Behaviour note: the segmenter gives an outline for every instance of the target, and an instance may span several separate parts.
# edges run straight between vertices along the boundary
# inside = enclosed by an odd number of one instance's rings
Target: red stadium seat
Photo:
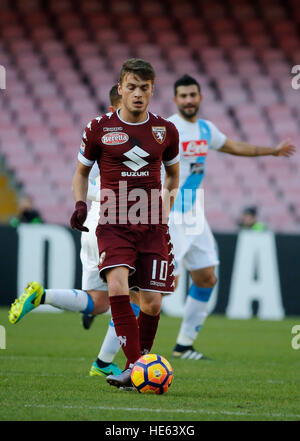
[[[190,49],[183,45],[177,45],[179,46],[174,45],[169,48],[168,49],[168,56],[170,60],[183,60],[187,58],[190,59],[191,55]]]
[[[12,25],[16,25],[17,26],[18,19],[16,13],[11,9],[5,8],[1,9],[0,20],[1,28],[3,32],[3,28],[2,26],[7,24],[8,23]]]
[[[300,63],[298,26],[300,18],[297,0],[286,3],[263,0],[250,1],[220,0],[190,2],[172,1],[131,2],[127,0],[114,0],[107,4],[94,0],[79,2],[72,0],[49,1],[43,9],[39,0],[16,1],[14,10],[10,1],[1,9],[0,20],[1,34],[0,57],[7,70],[7,89],[0,96],[0,153],[34,197],[51,192],[51,207],[57,206],[63,200],[61,223],[68,223],[67,210],[72,211],[73,203],[68,185],[77,162],[77,153],[83,129],[90,120],[108,108],[108,94],[111,87],[119,79],[119,70],[125,59],[135,56],[150,60],[156,71],[156,87],[150,109],[164,117],[177,111],[173,101],[173,84],[183,73],[189,73],[200,82],[204,99],[200,109],[202,117],[211,120],[229,137],[263,145],[272,145],[289,136],[297,146],[300,141],[299,117],[299,96],[291,86],[291,65]],[[269,157],[254,159],[231,157],[211,151],[208,156],[208,169],[206,179],[208,212],[213,229],[236,229],[235,220],[247,201],[257,202],[271,227],[277,229],[296,228],[300,213],[296,189],[300,168],[300,155],[294,155],[293,161]],[[31,173],[37,161],[44,177]],[[57,152],[61,157],[60,165],[54,168]],[[47,208],[43,199],[41,205],[43,212]],[[272,214],[279,211],[272,224]],[[235,203],[231,203],[229,192]]]
[[[243,104],[240,104],[236,105],[234,109],[235,111],[236,117],[240,119],[246,123],[247,119],[250,117],[255,117],[260,118],[262,117],[262,113],[260,108],[254,103],[247,103]]]
[[[49,6],[51,11],[56,14],[58,14],[64,11],[71,10],[72,8],[72,1],[70,0],[61,0],[58,2],[50,2]]]
[[[263,20],[255,18],[251,18],[253,19],[243,21],[242,31],[247,35],[255,35],[264,34],[266,31],[266,24]]]
[[[77,28],[72,28],[64,32],[66,41],[68,44],[76,46],[77,44],[82,42],[83,41],[87,40],[87,33],[85,29],[86,28],[75,27]]]
[[[205,22],[202,17],[197,16],[194,16],[190,17],[178,17],[177,19],[180,23],[182,29],[185,34],[189,35],[194,34],[199,32],[201,33],[205,33],[206,31],[206,27]]]
[[[47,25],[49,24],[49,20],[47,16],[44,12],[37,10],[33,10],[35,11],[30,11],[27,13],[23,15],[23,19],[26,24],[30,30],[33,27],[38,27],[42,26]]]
[[[152,1],[150,2],[141,2],[139,5],[140,11],[144,16],[149,17],[157,16],[162,14],[164,10],[164,5],[159,1]]]
[[[254,61],[244,61],[236,64],[236,69],[240,76],[247,78],[248,77],[252,78],[254,76],[259,75],[262,73],[260,64],[258,62]]]
[[[229,33],[220,34],[216,37],[218,44],[222,47],[226,49],[230,49],[234,47],[238,47],[241,46],[242,41],[238,33],[228,32]]]
[[[112,13],[120,15],[126,15],[134,12],[134,8],[132,2],[131,2],[128,0],[113,0],[110,4],[110,6]]]
[[[255,102],[259,105],[265,106],[280,102],[280,96],[274,89],[270,88],[265,90],[261,89],[255,89],[252,91],[252,95]]]
[[[141,30],[136,29],[138,30],[130,30],[125,31],[125,39],[127,43],[133,47],[143,44],[149,43],[151,42],[151,38],[149,34],[144,30],[140,29]]]
[[[156,34],[156,38],[157,44],[158,44],[163,48],[165,49],[174,45],[177,45],[181,42],[177,33],[173,31],[160,31],[160,32]]]
[[[229,33],[236,32],[235,25],[235,21],[231,19],[225,18],[218,18],[214,20],[213,20],[210,27],[211,27],[212,31],[217,34]]]
[[[55,39],[55,31],[49,26],[40,26],[33,29],[32,30],[31,35],[34,41],[39,42],[43,40],[51,40]]]
[[[34,46],[31,40],[23,39],[15,39],[17,40],[12,40],[9,44],[10,50],[15,54],[23,54],[28,53],[33,54],[34,52],[33,47],[34,49]]]
[[[233,47],[230,54],[232,59],[236,64],[244,62],[253,62],[255,58],[255,54],[252,48],[241,46],[237,46],[239,47]]]
[[[252,33],[254,34],[249,34],[247,37],[247,43],[256,50],[267,49],[271,47],[272,41],[271,43],[271,38],[268,34],[258,33]]]
[[[184,16],[184,18],[193,17],[195,10],[193,3],[189,3],[180,1],[176,3],[171,2],[171,7],[172,15],[176,18],[178,17],[182,19]]]
[[[124,60],[130,56],[130,52],[131,52],[130,48],[124,43],[113,43],[106,47],[106,52],[109,58],[113,59],[111,60],[116,60],[116,58],[118,58],[122,60]]]
[[[248,3],[242,4],[239,2],[233,2],[233,4],[231,7],[233,16],[238,20],[244,22],[242,23],[246,23],[248,20],[256,18],[255,17],[255,11],[253,5]]]
[[[80,19],[79,15],[72,11],[62,11],[57,17],[57,22],[61,29],[64,31],[71,28],[79,28],[81,23],[81,19]]]
[[[224,59],[225,53],[223,49],[223,48],[216,46],[205,46],[203,47],[199,47],[197,52],[200,59],[200,60],[204,59],[205,60],[210,60],[214,61],[215,60]]]
[[[146,59],[159,59],[161,56],[161,48],[156,45],[152,43],[148,44],[150,43],[145,44],[141,43],[136,49],[136,53],[138,57]]]
[[[201,33],[199,32],[195,33],[192,33],[187,36],[186,39],[188,46],[191,49],[196,53],[200,50],[198,49],[207,46],[209,46],[212,42],[211,36],[204,32]]]
[[[198,63],[190,59],[185,59],[183,60],[179,59],[177,60],[173,60],[172,65],[174,72],[175,72],[180,76],[186,73],[187,73],[191,76],[196,76],[198,71],[199,71],[199,67]]]
[[[29,0],[25,2],[21,1],[23,0],[18,0],[16,3],[16,7],[21,11],[19,12],[25,13],[35,11],[39,9],[40,5],[38,0]]]
[[[128,15],[124,15],[119,17],[118,22],[118,24],[120,28],[123,32],[135,30],[142,30],[143,25],[140,16],[139,16],[135,14],[130,14]]]
[[[224,75],[228,75],[231,71],[231,67],[230,63],[226,62],[227,61],[220,59],[222,60],[206,60],[208,61],[203,60],[202,62],[205,68],[206,72],[211,75],[214,75],[215,72],[219,72],[217,73],[220,74],[220,76]]]
[[[284,9],[280,6],[272,5],[272,7],[267,7],[267,5],[264,5],[263,11],[264,13],[265,18],[266,18],[271,21],[272,20],[276,21],[277,20],[286,18],[286,14]]]
[[[89,14],[93,15],[101,12],[102,10],[103,12],[103,3],[99,3],[99,1],[97,0],[85,0],[84,2],[80,2],[79,5],[79,6],[81,10],[84,14]]]
[[[25,35],[23,30],[20,26],[16,25],[3,25],[1,31],[4,41],[11,41],[16,40],[23,39]]]
[[[212,20],[225,17],[226,15],[226,10],[225,5],[220,2],[215,1],[211,1],[208,3],[204,2],[202,5],[203,15],[206,19],[212,19]]]

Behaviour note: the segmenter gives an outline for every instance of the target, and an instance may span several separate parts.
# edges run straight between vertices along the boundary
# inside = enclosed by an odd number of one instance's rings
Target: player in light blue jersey
[[[182,323],[173,352],[173,357],[198,360],[205,358],[201,353],[194,349],[193,344],[206,319],[208,312],[208,302],[217,281],[215,274],[215,268],[219,263],[214,240],[211,230],[204,216],[201,233],[188,233],[190,225],[185,224],[185,219],[189,219],[189,213],[191,213],[200,194],[197,190],[201,185],[205,175],[206,159],[209,149],[234,155],[250,157],[270,155],[288,157],[294,153],[295,148],[287,139],[275,147],[265,147],[257,146],[244,142],[234,141],[226,137],[212,122],[199,118],[198,113],[202,98],[200,86],[196,80],[188,75],[184,75],[174,83],[174,100],[179,111],[168,119],[174,123],[179,133],[180,143],[180,188],[170,218],[169,228],[174,247],[174,252],[176,263],[176,276],[178,277],[182,264],[189,271],[192,282],[185,304]],[[180,213],[182,222],[176,224],[176,218]]]

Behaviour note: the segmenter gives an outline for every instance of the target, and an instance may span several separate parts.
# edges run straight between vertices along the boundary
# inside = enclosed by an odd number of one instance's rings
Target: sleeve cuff
[[[218,150],[223,147],[225,143],[227,138],[226,135],[222,134],[224,136],[220,137],[218,144],[217,145],[217,146],[212,147],[212,150]]]
[[[165,161],[163,161],[163,162],[165,166],[169,166],[173,165],[178,162],[179,162],[180,158],[180,154],[179,153],[176,157],[171,160]]]
[[[90,167],[92,167],[95,161],[89,160],[86,158],[79,152],[78,155],[78,161],[82,163],[84,165]]]

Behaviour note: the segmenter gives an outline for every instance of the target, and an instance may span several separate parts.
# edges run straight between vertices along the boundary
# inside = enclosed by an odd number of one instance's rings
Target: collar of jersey
[[[141,125],[147,123],[149,120],[149,112],[147,112],[147,119],[145,121],[138,123],[132,123],[125,121],[121,118],[119,114],[120,110],[119,108],[117,111],[117,115],[121,122],[125,123],[123,124],[134,125]]]

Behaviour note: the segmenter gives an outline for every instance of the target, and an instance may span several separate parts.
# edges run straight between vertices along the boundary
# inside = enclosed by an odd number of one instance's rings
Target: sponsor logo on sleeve
[[[103,143],[107,145],[118,145],[126,143],[129,139],[129,137],[126,133],[118,132],[114,132],[112,133],[108,133],[102,136],[101,140],[102,142]]]
[[[85,144],[83,140],[82,141],[80,147],[80,152],[83,156],[84,154],[86,145]]]
[[[164,126],[152,126],[152,133],[154,137],[154,138],[157,142],[161,144],[165,141],[166,135],[166,127]]]

